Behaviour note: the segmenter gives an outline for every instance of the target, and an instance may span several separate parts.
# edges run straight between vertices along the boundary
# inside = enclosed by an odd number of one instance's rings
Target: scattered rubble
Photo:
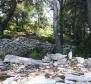
[[[55,54],[48,54],[41,60],[35,60],[31,58],[27,58],[11,55],[6,55],[4,59],[4,61],[0,60],[0,66],[4,66],[5,68],[5,70],[2,70],[0,67],[1,72],[0,70],[0,79],[1,83],[0,84],[91,84],[91,73],[90,69],[91,67],[89,66],[90,60],[90,58],[86,59],[79,57],[75,57],[69,60],[68,60],[66,55],[62,55],[62,54],[57,53]],[[59,60],[58,58],[59,56]],[[85,64],[86,62],[86,66]]]

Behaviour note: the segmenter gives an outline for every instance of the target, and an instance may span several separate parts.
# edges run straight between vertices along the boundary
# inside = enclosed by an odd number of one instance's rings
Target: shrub
[[[43,54],[42,53],[35,50],[31,53],[31,58],[36,59],[42,59],[43,58]]]
[[[75,50],[75,54],[82,57],[87,58],[87,57],[91,57],[91,34],[90,34],[85,38],[83,39],[85,40],[82,40]]]
[[[4,53],[0,51],[0,58],[3,59],[5,54]]]

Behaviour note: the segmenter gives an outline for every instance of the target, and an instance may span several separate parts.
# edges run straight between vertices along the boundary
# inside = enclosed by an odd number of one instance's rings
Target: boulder
[[[4,62],[14,63],[23,64],[26,66],[31,65],[41,65],[42,63],[42,61],[40,60],[35,60],[31,58],[26,58],[12,55],[6,55],[4,59]]]
[[[87,68],[91,68],[91,60],[89,59],[85,59],[84,64],[85,67]]]
[[[57,82],[64,82],[64,80],[59,77],[56,76],[52,79],[55,80]]]
[[[74,81],[66,80],[65,79],[65,84],[75,84],[75,82]]]
[[[52,61],[50,57],[46,56],[43,56],[45,57],[41,60],[45,63],[50,63]]]
[[[5,66],[2,60],[0,58],[0,70],[4,70],[5,68]]]
[[[87,82],[91,81],[91,74],[89,75],[86,74],[82,75],[78,76],[80,75],[67,74],[65,76],[65,80],[71,81],[82,82]]]
[[[67,63],[67,59],[65,58],[54,62],[53,65],[57,67],[61,67],[59,66],[63,65],[65,66]]]
[[[72,52],[71,50],[68,54],[68,58],[71,59],[72,59]]]
[[[28,80],[22,83],[23,84],[56,84],[56,81],[52,79],[49,79],[48,77],[48,79],[43,76],[39,76],[41,75],[34,77],[36,78],[31,78],[31,80]]]
[[[50,60],[56,61],[61,60],[67,57],[67,55],[59,54],[61,53],[57,53],[55,54],[48,54],[46,55],[52,59]]]
[[[4,64],[1,58],[0,60],[0,66],[4,66]]]
[[[15,81],[16,77],[9,77],[11,78],[7,78],[5,81],[4,80],[2,84],[12,84],[13,81]]]
[[[85,60],[84,58],[80,57],[76,57],[74,58],[78,61],[76,62],[83,64]]]

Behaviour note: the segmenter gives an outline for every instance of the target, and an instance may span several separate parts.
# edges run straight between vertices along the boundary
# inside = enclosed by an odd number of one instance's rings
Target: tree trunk
[[[58,12],[57,1],[55,0],[53,0],[54,9],[53,12],[53,26],[55,38],[55,40],[57,52],[62,53],[62,52],[61,42],[59,29],[58,26],[59,28],[58,23]]]
[[[63,36],[64,26],[64,22],[63,9],[63,0],[59,0],[60,7],[59,16],[59,23],[60,31],[61,43],[61,48],[63,54],[63,42],[64,44],[63,40]]]
[[[87,4],[88,14],[88,22],[90,29],[90,33],[91,31],[91,0],[87,0]]]
[[[3,30],[7,27],[8,23],[13,15],[16,7],[16,0],[12,0],[11,3],[11,7],[7,15],[7,19],[6,17],[3,22],[0,23],[0,37],[4,36],[3,35]]]

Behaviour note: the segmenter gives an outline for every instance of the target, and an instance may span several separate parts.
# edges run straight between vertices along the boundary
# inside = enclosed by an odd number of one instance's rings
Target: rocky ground
[[[10,55],[6,55],[4,59],[5,60],[0,60],[0,82],[1,80],[0,84],[91,84],[91,58],[86,59],[79,57],[75,57],[69,60],[68,60],[66,55],[62,55],[62,54],[57,53],[55,54],[48,54],[41,60],[35,60],[31,58],[17,57],[19,56]]]
[[[91,58],[86,59],[79,57],[73,57],[72,59],[72,55],[69,56],[69,60],[67,56],[68,55],[63,55],[58,53],[54,54],[48,54],[41,60],[35,60],[31,58],[26,58],[22,56],[30,57],[32,50],[36,48],[36,46],[40,48],[41,48],[43,53],[47,53],[51,51],[50,50],[52,46],[50,43],[46,42],[40,42],[39,40],[22,37],[19,37],[14,40],[8,39],[1,39],[0,42],[0,57],[2,54],[6,56],[2,59],[0,59],[0,84],[91,84]],[[71,52],[69,53],[72,54]],[[23,57],[20,57],[21,56]]]

